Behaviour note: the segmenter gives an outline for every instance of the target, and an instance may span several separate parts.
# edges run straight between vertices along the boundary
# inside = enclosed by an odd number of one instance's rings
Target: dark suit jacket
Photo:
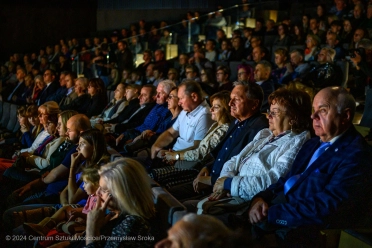
[[[247,123],[244,127],[242,134],[239,138],[233,141],[231,148],[227,151],[221,151],[222,148],[225,142],[229,139],[230,135],[238,126],[235,120],[231,123],[228,130],[226,134],[219,144],[211,151],[211,155],[215,158],[217,157],[219,152],[229,153],[228,158],[230,159],[234,156],[240,153],[243,148],[250,142],[251,142],[257,133],[261,130],[268,127],[268,121],[265,115],[260,113],[257,113],[249,118]],[[223,166],[217,166],[217,163],[213,163],[213,165],[209,165],[208,168],[212,177],[213,184],[219,176]],[[218,163],[219,165],[224,164],[227,160],[222,163]]]
[[[261,108],[261,112],[266,112],[268,108],[269,110],[270,108],[270,107],[268,103],[268,97],[271,93],[275,91],[277,87],[276,88],[275,82],[271,79],[269,79],[265,81],[260,85],[263,91],[264,95],[264,97]]]
[[[115,124],[124,122],[126,119],[130,118],[137,109],[140,108],[139,101],[139,99],[137,98],[130,100],[128,106],[127,105],[124,109],[118,116],[107,121],[104,121],[104,123],[110,123]]]
[[[126,131],[126,130],[134,128],[138,126],[142,125],[142,124],[147,116],[155,105],[156,105],[155,101],[154,103],[150,103],[146,104],[146,106],[137,112],[133,117],[129,116],[130,120],[127,123],[123,124],[119,124],[115,126],[115,132],[116,134],[120,134]]]
[[[14,87],[10,87],[9,90],[8,94],[3,98],[6,102],[9,96],[14,97],[12,96],[17,96],[17,99],[19,99],[21,98],[23,93],[24,93],[26,89],[25,82],[22,82],[19,86],[15,91],[12,95],[12,93],[15,88],[18,84],[20,82],[17,82]],[[11,99],[10,102],[14,103],[13,99],[12,101]],[[20,104],[22,103],[18,103],[16,100],[16,103]]]
[[[63,87],[59,87],[54,94],[47,97],[46,101],[54,101],[58,103],[60,103],[60,102],[65,96],[68,90],[65,86]]]
[[[305,143],[297,155],[291,170],[285,178],[281,177],[278,182],[270,186],[267,190],[260,192],[257,196],[261,197],[268,203],[272,202],[284,197],[283,191],[285,182],[294,175],[301,174],[301,176],[289,190],[285,196],[286,202],[272,205],[269,209],[268,214],[268,222],[272,224],[277,224],[289,227],[295,227],[307,225],[318,225],[322,228],[344,228],[357,227],[360,225],[361,215],[366,214],[366,209],[370,200],[372,189],[372,172],[370,148],[359,133],[352,126],[337,140],[316,160],[306,169],[310,159],[315,151],[320,146],[319,137],[314,138]]]
[[[53,95],[58,89],[60,86],[58,82],[56,81],[52,82],[46,89],[46,86],[40,94],[39,100],[38,103],[39,106],[46,102],[49,96]]]
[[[67,110],[74,110],[80,113],[85,114],[89,105],[91,98],[92,97],[88,94],[84,94],[76,98],[69,104],[60,106],[60,108],[62,111]]]

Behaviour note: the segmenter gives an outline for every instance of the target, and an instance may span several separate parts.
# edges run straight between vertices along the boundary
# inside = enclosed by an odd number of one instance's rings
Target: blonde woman
[[[149,221],[155,216],[155,210],[150,183],[146,172],[142,165],[134,160],[128,158],[124,158],[101,167],[99,171],[100,176],[99,187],[97,191],[98,200],[95,208],[88,213],[87,217],[86,240],[85,238],[86,247],[153,247],[154,238],[142,240],[139,244],[137,240],[123,239],[119,237],[134,237],[143,236],[152,237],[150,225]],[[100,239],[100,235],[110,236],[111,240]],[[107,208],[111,213],[106,215]]]

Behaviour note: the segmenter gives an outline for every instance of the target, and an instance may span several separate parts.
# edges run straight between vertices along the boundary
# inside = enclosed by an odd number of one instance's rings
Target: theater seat
[[[346,87],[347,81],[348,81],[349,67],[349,62],[347,61],[335,61],[335,65],[339,66],[341,68],[343,75],[343,79],[340,86],[345,87]]]
[[[182,204],[167,191],[160,187],[153,187],[152,189],[154,197],[154,202],[156,210],[156,220],[158,221],[158,225],[160,229],[159,232],[160,238],[163,238],[167,236],[167,230],[179,220],[187,213],[184,205]]]

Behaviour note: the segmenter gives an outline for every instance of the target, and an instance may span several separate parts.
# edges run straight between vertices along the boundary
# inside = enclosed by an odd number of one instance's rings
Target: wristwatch
[[[176,158],[175,156],[176,160],[178,160],[180,159],[180,154],[176,154]]]

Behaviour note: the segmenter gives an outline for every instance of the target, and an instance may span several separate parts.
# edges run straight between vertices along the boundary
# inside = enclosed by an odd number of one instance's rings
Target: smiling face
[[[82,156],[86,159],[90,159],[92,157],[93,153],[93,146],[87,141],[81,137],[79,139],[78,148],[77,146],[77,151],[82,154]]]
[[[151,96],[151,88],[149,87],[144,87],[141,89],[141,93],[139,97],[138,96],[140,103],[140,105],[144,105],[144,104],[152,102],[154,99],[155,98]]]

